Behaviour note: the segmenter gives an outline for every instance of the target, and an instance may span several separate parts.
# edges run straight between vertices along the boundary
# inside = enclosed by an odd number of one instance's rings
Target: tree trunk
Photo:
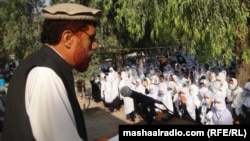
[[[243,65],[243,67],[238,68],[237,72],[238,71],[238,73],[236,75],[236,76],[238,80],[239,86],[241,86],[243,89],[245,84],[250,78],[250,63],[247,64]]]
[[[115,66],[117,71],[121,71],[122,69],[122,59],[120,58],[122,58],[120,53],[115,53]]]

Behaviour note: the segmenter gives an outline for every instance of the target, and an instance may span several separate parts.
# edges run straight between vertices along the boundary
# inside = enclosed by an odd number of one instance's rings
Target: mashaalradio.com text
[[[155,130],[148,130],[140,129],[142,130],[130,131],[132,130],[128,131],[122,131],[122,133],[124,137],[127,136],[204,136],[204,131],[186,131],[183,133],[184,132],[176,129],[166,130],[168,131],[159,129]]]

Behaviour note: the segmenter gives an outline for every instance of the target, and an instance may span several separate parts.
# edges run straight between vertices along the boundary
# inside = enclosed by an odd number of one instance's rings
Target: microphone
[[[125,86],[121,88],[120,92],[122,96],[126,97],[130,97],[134,99],[137,103],[147,103],[152,104],[156,103],[165,105],[160,101],[155,99],[154,99],[148,96],[142,94],[138,92],[134,91],[127,86]]]
[[[120,92],[122,96],[127,97],[131,96],[132,94],[132,90],[127,86],[125,86],[121,88]]]
[[[130,98],[134,99],[135,105],[137,111],[145,121],[149,124],[153,121],[154,117],[157,115],[155,109],[155,108],[159,108],[155,106],[155,103],[160,104],[161,104],[166,108],[166,112],[164,118],[163,116],[162,121],[166,121],[172,118],[173,117],[173,113],[166,107],[164,103],[151,97],[145,95],[141,93],[134,91],[127,86],[125,86],[121,88],[120,92],[122,96],[127,97],[132,97]]]

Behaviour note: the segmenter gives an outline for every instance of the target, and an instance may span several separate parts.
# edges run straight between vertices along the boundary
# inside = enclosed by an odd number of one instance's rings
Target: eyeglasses
[[[92,43],[93,42],[97,42],[96,37],[95,39],[95,34],[93,35],[91,35],[85,31],[81,31],[83,32],[88,36]]]

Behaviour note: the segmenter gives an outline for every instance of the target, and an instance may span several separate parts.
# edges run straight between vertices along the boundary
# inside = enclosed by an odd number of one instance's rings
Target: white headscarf
[[[197,108],[200,107],[201,101],[198,96],[199,92],[199,87],[195,84],[191,84],[189,87],[189,93],[193,96],[195,105]]]
[[[231,112],[227,109],[225,101],[225,97],[222,96],[222,95],[218,95],[214,97],[213,113],[212,120],[211,124],[216,125],[220,125],[218,124],[223,125],[223,124],[226,125],[231,125],[233,124],[233,120]]]
[[[213,100],[213,96],[214,94],[209,90],[205,92],[204,97],[206,97],[206,99],[204,98],[205,103],[206,101],[207,106],[209,106]]]
[[[195,109],[196,108],[195,105],[193,97],[189,92],[189,91],[188,87],[181,87],[179,92],[183,92],[185,94],[186,100],[186,104],[187,110],[189,114],[193,120],[196,120],[196,116]]]
[[[231,78],[233,82],[233,84],[229,84],[229,89],[233,90],[238,86],[238,82],[237,79],[233,78]]]
[[[136,81],[137,85],[135,87],[135,91],[140,93],[145,94],[145,87],[142,85],[141,80],[142,79],[137,79]]]
[[[215,72],[209,72],[209,74],[213,77],[211,79],[213,80],[209,80],[211,81],[209,82],[214,81],[216,80],[216,76]],[[209,79],[210,79],[210,78],[209,77]]]
[[[219,114],[223,113],[223,111],[227,108],[226,105],[225,101],[225,97],[221,96],[222,95],[218,95],[214,97],[214,108],[216,109],[216,113]]]

